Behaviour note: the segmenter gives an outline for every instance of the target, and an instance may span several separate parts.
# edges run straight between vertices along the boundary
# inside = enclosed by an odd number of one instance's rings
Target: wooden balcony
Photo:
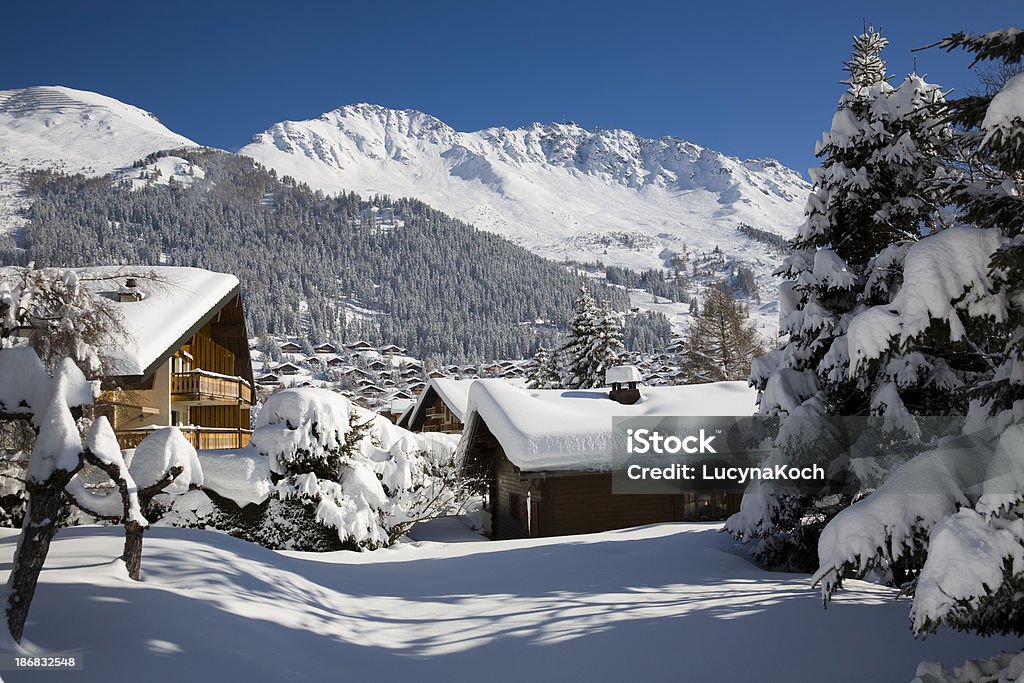
[[[171,401],[189,405],[214,405],[235,404],[252,405],[252,390],[249,384],[240,378],[220,375],[199,370],[194,370],[189,372],[173,373],[171,387]]]
[[[186,439],[198,450],[211,450],[244,448],[249,443],[252,431],[247,429],[194,427],[188,426],[177,427]],[[122,449],[135,449],[142,440],[156,430],[152,428],[135,430],[118,430],[115,435]]]

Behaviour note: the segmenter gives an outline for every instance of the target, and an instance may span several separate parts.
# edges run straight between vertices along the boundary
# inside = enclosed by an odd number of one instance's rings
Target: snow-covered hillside
[[[806,575],[766,572],[751,565],[715,525],[667,524],[574,537],[472,542],[465,533],[430,534],[432,522],[415,530],[419,541],[373,552],[297,553],[271,551],[219,533],[189,529],[153,529],[146,534],[142,582],[129,581],[119,560],[124,536],[120,529],[92,527],[63,529],[56,538],[40,579],[25,634],[33,651],[82,654],[84,664],[75,681],[147,680],[316,681],[322,680],[471,681],[577,680],[606,681],[783,681],[795,683],[910,681],[920,660],[940,660],[948,666],[990,651],[1020,646],[1013,637],[984,638],[945,630],[923,641],[913,639],[907,627],[907,602],[894,600],[896,590],[853,580],[826,611]],[[8,563],[17,539],[16,530],[0,530],[0,559]],[[41,680],[37,672],[3,672],[9,681]]]
[[[637,268],[665,266],[666,251],[710,250],[717,244],[728,254],[761,247],[735,231],[740,222],[790,237],[800,223],[809,185],[795,172],[770,159],[742,161],[676,138],[645,139],[625,130],[587,130],[575,124],[535,124],[521,129],[491,128],[475,132],[458,132],[432,116],[411,110],[394,110],[367,104],[343,106],[314,120],[277,123],[239,151],[272,168],[327,192],[342,190],[416,197],[445,212],[506,237],[542,255],[555,259],[592,260]]]
[[[23,205],[17,176],[24,170],[47,168],[90,175],[102,175],[128,165],[155,151],[196,145],[190,140],[169,130],[150,113],[106,96],[59,86],[40,86],[21,89],[0,91],[0,231],[8,232],[15,227],[15,214]]]

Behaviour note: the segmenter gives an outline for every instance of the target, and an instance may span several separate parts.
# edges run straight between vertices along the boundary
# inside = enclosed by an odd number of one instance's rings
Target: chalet
[[[490,536],[495,539],[589,533],[667,521],[721,519],[737,510],[741,495],[720,493],[680,494],[613,494],[610,462],[613,416],[668,415],[751,415],[755,409],[755,392],[743,382],[667,387],[639,387],[623,376],[611,392],[621,403],[602,390],[525,390],[500,380],[478,380],[471,384],[461,445],[463,474],[481,482],[490,515]]]
[[[353,352],[370,351],[374,350],[374,347],[368,342],[364,340],[360,340],[352,343],[345,344],[345,348]]]
[[[97,414],[108,417],[122,448],[133,448],[154,429],[176,425],[197,449],[241,448],[249,442],[253,383],[252,370],[238,279],[232,275],[191,268],[169,267],[97,267],[76,269],[82,283],[98,296],[109,299],[111,310],[118,319],[118,329],[98,349],[106,367],[100,383],[102,391],[95,408]]]
[[[269,385],[278,384],[282,381],[279,376],[273,373],[268,373],[256,378],[256,383],[263,385]]]
[[[468,402],[469,387],[476,380],[465,380],[446,378],[436,378],[431,380],[419,398],[409,416],[407,429],[416,432],[431,432],[462,433],[464,416]]]
[[[332,367],[341,367],[347,365],[348,361],[340,357],[336,356],[335,357],[329,358],[326,362],[327,366]]]
[[[391,344],[388,345],[382,346],[377,348],[377,351],[381,354],[385,356],[389,356],[404,355],[407,349]]]
[[[397,423],[400,419],[410,408],[414,402],[408,398],[402,398],[396,397],[392,398],[387,409],[384,413],[387,418],[394,423]]]
[[[291,376],[296,375],[302,372],[302,368],[290,362],[286,362],[274,368],[277,374]]]
[[[379,359],[375,359],[367,363],[367,367],[372,370],[379,372],[387,369],[390,367],[389,364]]]
[[[297,343],[292,341],[288,341],[283,344],[279,347],[282,353],[290,353],[288,354],[301,353],[303,348]]]
[[[315,353],[322,354],[332,354],[337,353],[337,348],[334,344],[330,343],[323,343],[313,348]]]

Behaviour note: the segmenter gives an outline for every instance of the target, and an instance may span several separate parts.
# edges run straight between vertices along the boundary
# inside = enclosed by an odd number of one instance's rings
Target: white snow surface
[[[250,504],[260,504],[268,498],[273,488],[270,478],[269,458],[251,446],[242,449],[199,451],[198,458],[202,468],[203,478],[203,487],[223,497],[231,500],[241,507]]]
[[[608,369],[605,375],[606,384],[617,383],[642,382],[642,377],[636,366],[630,365],[622,365],[618,366],[614,366]]]
[[[75,421],[68,406],[81,406],[91,402],[94,397],[92,383],[87,381],[81,371],[70,358],[65,358],[60,363],[50,384],[49,398],[42,406],[34,407],[33,423],[40,429],[33,446],[26,472],[26,479],[31,482],[41,483],[46,480],[57,470],[74,471],[78,465],[82,449],[82,441]]]
[[[971,316],[988,316],[997,321],[1005,320],[1007,303],[1003,294],[994,294],[988,271],[991,256],[1001,244],[999,230],[960,227],[948,229],[912,245],[907,249],[904,265],[904,281],[891,304],[874,307],[855,316],[848,328],[848,348],[851,373],[856,373],[862,363],[877,357],[896,336],[900,345],[923,332],[936,320],[945,323],[953,340],[962,339],[965,330],[958,313],[963,310]]]
[[[48,168],[94,176],[106,174],[160,150],[196,146],[194,142],[166,128],[149,112],[96,93],[57,86],[37,86],[21,89],[0,91],[0,232],[7,232],[17,227],[15,212],[23,206],[18,175],[25,170]]]
[[[28,346],[0,349],[0,408],[9,413],[41,412],[52,394],[52,380],[34,349]]]
[[[512,386],[500,380],[480,379],[472,384],[469,396],[468,417],[464,434],[470,434],[476,420],[483,419],[511,462],[524,471],[559,470],[603,470],[611,467],[613,439],[612,418],[616,416],[749,416],[755,414],[757,392],[741,381],[679,386],[639,387],[642,398],[634,405],[624,405],[608,399],[608,390],[531,390]]]
[[[803,219],[803,205],[810,187],[797,173],[772,160],[739,160],[676,138],[645,139],[625,130],[585,129],[574,123],[533,124],[520,129],[490,128],[474,132],[458,132],[432,116],[413,110],[395,110],[369,104],[352,104],[307,121],[284,121],[257,135],[238,152],[324,192],[355,191],[364,195],[412,196],[480,228],[504,236],[541,255],[556,259],[595,260],[638,268],[663,266],[663,250],[682,251],[682,246],[709,251],[717,244],[727,253],[763,248],[735,231],[739,222],[791,236]]]
[[[154,431],[146,436],[134,451],[129,464],[129,470],[139,488],[147,488],[159,482],[173,467],[182,467],[182,472],[163,491],[171,494],[187,492],[192,486],[201,487],[204,482],[203,471],[195,449],[185,438],[177,427],[168,427]]]
[[[986,139],[998,131],[1010,132],[1024,125],[1024,74],[1017,74],[1011,78],[993,98],[990,103],[982,124],[982,129],[986,131]]]
[[[173,180],[176,185],[183,186],[191,185],[195,180],[205,178],[205,170],[192,162],[177,156],[170,155],[159,158],[152,162],[139,167],[128,167],[114,174],[114,181],[127,183],[132,189],[140,189],[152,186],[169,186]]]
[[[746,560],[732,541],[711,524],[665,524],[582,536],[486,542],[430,541],[427,525],[417,530],[418,541],[375,552],[300,553],[270,551],[214,531],[154,528],[146,532],[142,582],[129,581],[117,557],[122,553],[123,531],[114,527],[63,528],[53,543],[35,596],[25,635],[31,652],[82,652],[86,666],[74,676],[77,681],[261,681],[322,680],[471,681],[486,670],[488,679],[501,683],[529,680],[650,681],[769,681],[857,683],[910,681],[921,660],[936,660],[948,666],[1004,649],[1019,650],[1019,638],[985,638],[944,630],[920,642],[907,630],[907,602],[894,600],[895,590],[852,580],[826,611],[805,575],[761,571]],[[19,531],[0,529],[0,562],[10,563]],[[38,674],[4,672],[9,682],[39,680]]]

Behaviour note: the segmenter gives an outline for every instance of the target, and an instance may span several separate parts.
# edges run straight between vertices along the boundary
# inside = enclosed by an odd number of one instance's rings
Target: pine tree
[[[751,361],[764,353],[754,325],[748,320],[746,307],[735,300],[730,290],[720,284],[706,291],[700,314],[693,317],[685,339],[685,348],[682,361],[684,377],[687,383],[699,383],[747,379],[750,373]]]
[[[941,409],[950,411],[958,379],[951,378],[944,363],[933,363],[926,349],[893,348],[869,361],[850,353],[864,329],[850,329],[854,316],[869,306],[888,305],[899,288],[902,260],[910,243],[943,227],[938,220],[946,171],[943,160],[951,135],[941,90],[912,73],[895,89],[889,83],[881,52],[888,42],[871,28],[855,38],[852,58],[844,67],[849,76],[831,127],[816,150],[823,166],[812,171],[814,186],[807,203],[806,220],[790,244],[791,251],[779,272],[786,278],[780,289],[780,330],[789,337],[785,344],[752,364],[751,382],[760,391],[759,412],[765,416],[787,417],[901,415],[913,411],[927,414],[937,407],[924,398],[938,396]],[[841,492],[826,499],[754,488],[726,527],[738,538],[758,541],[755,557],[765,566],[814,569],[818,533],[828,520],[875,484],[888,463],[862,464],[861,470],[850,468],[835,482]],[[788,462],[822,458],[820,451],[777,440],[775,457]]]
[[[819,548],[820,567],[815,577],[827,600],[846,578],[914,556],[922,561],[918,577],[906,586],[913,599],[911,622],[916,635],[933,632],[940,624],[984,634],[1005,633],[1024,634],[1020,597],[1024,584],[1024,469],[1021,462],[1024,451],[1024,194],[1024,76],[1018,73],[996,92],[952,101],[950,121],[956,124],[956,156],[951,158],[947,186],[958,214],[959,227],[924,238],[903,261],[904,282],[892,303],[900,315],[886,332],[890,341],[931,345],[933,354],[953,368],[973,358],[975,379],[966,384],[964,394],[972,398],[962,436],[941,441],[894,472],[874,494],[848,508],[824,529]],[[963,48],[980,61],[995,60],[1005,73],[1017,73],[1024,56],[1024,31],[1009,29],[976,36],[955,34],[937,44],[948,50]],[[1008,653],[963,667],[963,674],[946,674],[937,663],[919,666],[920,680],[967,681],[967,671],[983,672],[984,680],[1016,680],[1024,663],[1024,653]],[[923,320],[913,303],[922,297],[900,293],[912,287],[927,291],[933,311]],[[949,299],[946,306],[934,307],[939,299]]]
[[[528,365],[526,371],[527,387],[533,389],[552,389],[561,387],[561,378],[556,357],[552,354],[542,345]]]
[[[621,326],[619,319],[606,302],[599,310],[586,287],[581,286],[581,293],[576,305],[576,313],[570,324],[570,339],[562,349],[568,356],[565,386],[572,388],[590,388],[603,386],[605,371],[616,364],[623,350]]]

